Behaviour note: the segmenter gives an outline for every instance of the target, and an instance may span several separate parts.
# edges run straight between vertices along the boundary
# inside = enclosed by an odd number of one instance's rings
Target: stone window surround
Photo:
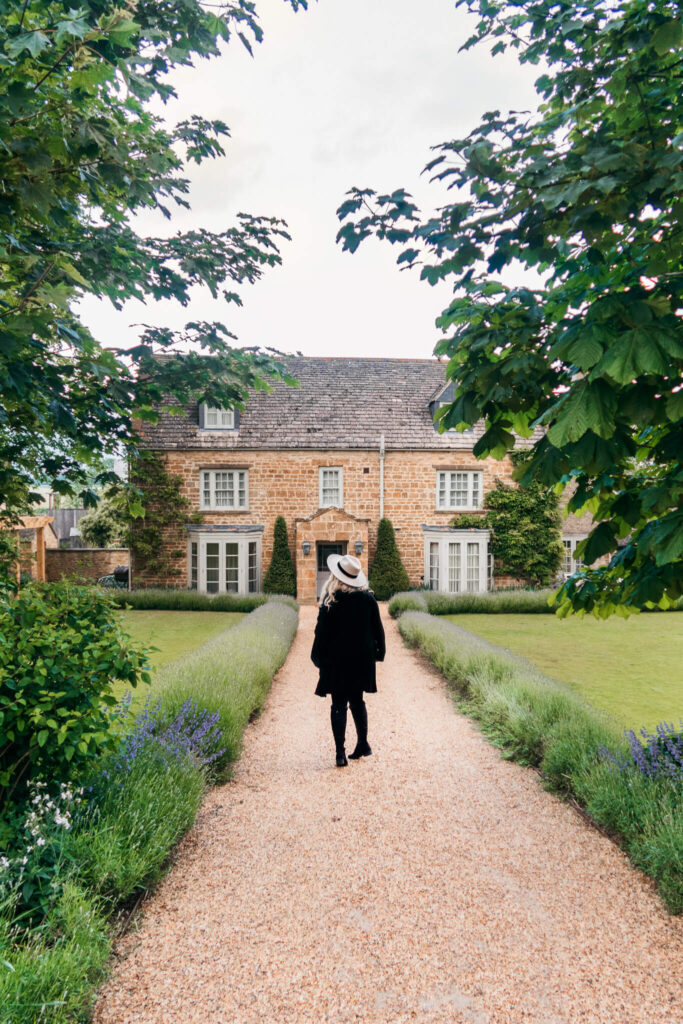
[[[249,511],[250,503],[249,480],[249,466],[243,466],[229,465],[221,466],[212,465],[199,467],[199,507],[201,511],[240,513]],[[215,474],[221,472],[228,472],[236,474],[245,473],[245,505],[219,505],[215,504]],[[212,500],[210,504],[206,504],[204,498],[204,473],[209,473],[211,477],[210,482],[210,488]],[[239,500],[238,491],[239,480],[233,480],[233,492],[237,501]]]
[[[319,480],[319,493],[318,508],[327,508],[332,507],[343,508],[344,504],[343,491],[343,467],[338,465],[321,465],[318,470]],[[332,470],[338,473],[338,500],[333,502],[324,501],[323,495],[324,487],[323,485],[324,473]]]
[[[436,465],[435,509],[436,512],[477,512],[483,510],[484,485],[482,467],[456,466],[442,466]],[[441,474],[449,474],[458,473],[467,475],[468,479],[467,489],[468,497],[468,504],[464,505],[439,504],[440,480]],[[471,504],[473,490],[472,481],[474,474],[478,474],[479,482],[478,490],[479,504]],[[445,492],[448,493],[448,485]]]

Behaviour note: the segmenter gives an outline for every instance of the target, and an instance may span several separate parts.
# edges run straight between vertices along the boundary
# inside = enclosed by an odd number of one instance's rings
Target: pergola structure
[[[55,517],[42,515],[26,516],[19,520],[18,524],[10,530],[17,535],[20,543],[20,555],[17,565],[17,579],[21,574],[21,541],[30,541],[32,555],[35,551],[35,578],[40,581],[46,581],[46,529],[51,528]]]

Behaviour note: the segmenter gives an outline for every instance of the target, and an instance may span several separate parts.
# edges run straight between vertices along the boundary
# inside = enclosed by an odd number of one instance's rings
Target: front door
[[[327,542],[317,542],[317,577],[316,596],[319,600],[323,588],[330,574],[327,565],[327,559],[330,554],[345,554],[347,546],[346,542],[329,543]]]

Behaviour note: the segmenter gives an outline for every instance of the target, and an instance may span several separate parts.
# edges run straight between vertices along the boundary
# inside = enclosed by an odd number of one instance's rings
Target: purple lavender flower
[[[637,771],[646,778],[668,778],[678,781],[683,781],[683,720],[680,720],[680,730],[676,731],[673,723],[662,722],[657,725],[655,733],[651,733],[645,728],[640,728],[641,741],[634,730],[627,730],[624,735],[628,742],[631,757],[625,759],[604,746],[600,746],[597,751],[598,756],[619,771]]]
[[[206,768],[224,754],[226,748],[221,748],[222,732],[218,724],[220,715],[198,707],[196,700],[191,698],[185,701],[177,715],[170,722],[163,713],[160,699],[154,705],[149,697],[142,711],[135,721],[132,729],[123,737],[115,764],[117,772],[128,772],[141,752],[152,745],[160,759],[166,763],[190,757]],[[121,714],[127,716],[130,709],[130,700],[126,707],[121,708]]]

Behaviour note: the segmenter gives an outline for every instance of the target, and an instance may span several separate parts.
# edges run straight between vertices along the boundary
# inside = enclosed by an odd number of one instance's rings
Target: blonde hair
[[[340,580],[333,574],[330,575],[324,586],[321,594],[320,603],[321,606],[330,607],[332,603],[336,600],[336,594],[340,592],[348,593],[367,588],[351,587]]]

